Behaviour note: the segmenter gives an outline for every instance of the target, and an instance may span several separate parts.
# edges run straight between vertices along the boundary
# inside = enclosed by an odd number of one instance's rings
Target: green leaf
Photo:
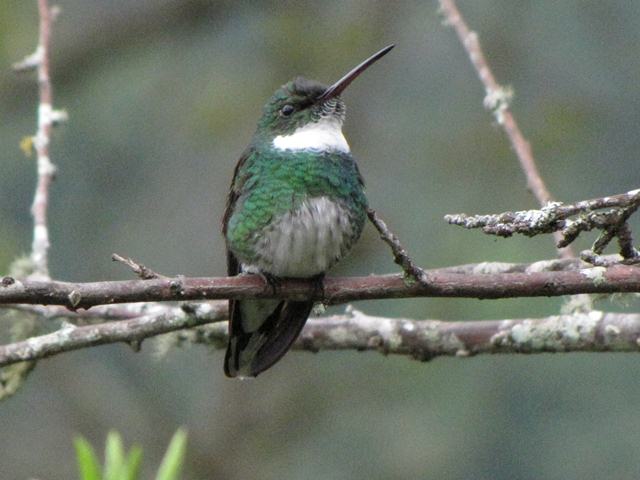
[[[103,480],[100,471],[100,465],[94,450],[87,440],[80,436],[79,436],[74,439],[74,446],[76,451],[77,463],[81,480]]]
[[[110,431],[107,436],[105,451],[104,480],[123,480],[123,476],[125,464],[125,458],[122,440],[120,434],[114,431]]]
[[[156,476],[156,480],[177,480],[179,479],[185,456],[187,436],[186,430],[179,428],[173,436],[165,454]]]
[[[124,471],[124,476],[123,480],[137,480],[139,476],[142,458],[142,448],[136,445],[134,445],[131,449],[127,458]]]

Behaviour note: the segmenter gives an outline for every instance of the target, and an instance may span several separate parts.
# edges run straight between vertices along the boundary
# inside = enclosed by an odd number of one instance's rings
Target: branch
[[[124,342],[136,344],[149,337],[181,329],[190,328],[207,323],[227,319],[227,307],[226,302],[201,304],[185,308],[164,306],[158,306],[158,313],[150,313],[137,318],[79,327],[68,323],[60,329],[50,334],[30,338],[28,340],[0,346],[0,367],[28,360],[34,360],[82,348],[118,342]]]
[[[536,319],[477,321],[452,321],[393,319],[369,316],[353,309],[349,314],[321,319],[311,319],[298,341],[297,347],[310,351],[345,349],[376,350],[386,354],[398,354],[409,355],[418,360],[428,360],[437,356],[454,356],[463,357],[479,354],[530,353],[585,351],[640,351],[640,314],[623,314],[594,311],[583,314],[562,315]]]
[[[438,356],[451,356],[466,357],[478,354],[496,354],[562,352],[591,352],[614,351],[636,352],[640,350],[640,314],[624,314],[593,311],[583,314],[562,315],[536,319],[449,322],[434,320],[420,320],[398,319],[370,316],[349,307],[344,315],[310,319],[294,345],[294,349],[315,352],[326,350],[371,350],[386,354],[407,355],[422,362]],[[27,360],[34,360],[82,348],[117,342],[135,343],[152,336],[182,330],[169,341],[177,345],[201,343],[224,349],[227,338],[227,323],[206,324],[226,319],[226,302],[213,304],[199,304],[186,309],[164,305],[159,307],[158,312],[134,319],[82,327],[68,326],[54,333],[0,347],[0,367]]]
[[[35,147],[37,158],[37,182],[31,209],[31,213],[34,221],[32,247],[28,262],[17,260],[12,263],[12,272],[18,270],[18,264],[28,264],[29,278],[49,279],[48,252],[50,247],[47,214],[49,199],[49,189],[54,177],[56,169],[49,156],[49,146],[52,129],[54,125],[67,119],[66,111],[53,110],[53,93],[50,78],[50,42],[52,25],[60,11],[58,7],[49,7],[48,0],[38,0],[39,22],[39,39],[35,52],[13,65],[15,71],[37,70],[39,94],[37,129],[35,136],[23,138],[20,146],[28,157]],[[35,362],[28,362],[0,371],[0,400],[14,394],[34,366]],[[21,333],[27,335],[35,333],[38,327],[34,324],[30,332],[22,331]],[[11,335],[15,340],[22,335]]]
[[[440,0],[440,8],[444,15],[447,23],[453,27],[467,53],[472,64],[485,88],[484,107],[492,112],[496,121],[504,130],[516,154],[527,181],[527,187],[535,196],[540,206],[544,206],[553,200],[538,170],[530,145],[523,135],[509,107],[513,93],[511,89],[498,84],[487,62],[479,42],[477,33],[470,30],[456,5],[455,0]],[[558,248],[558,252],[561,258],[566,258],[575,256],[570,248]],[[556,243],[560,243],[561,238],[559,233],[554,232]]]
[[[640,259],[640,254],[634,247],[628,219],[640,207],[640,190],[634,190],[624,194],[582,201],[572,204],[566,204],[559,202],[551,202],[540,210],[529,210],[487,215],[468,215],[464,214],[446,215],[444,219],[450,223],[470,229],[480,228],[484,233],[508,238],[514,234],[530,236],[554,232],[559,234],[560,240],[558,247],[563,247],[574,241],[582,232],[598,229],[603,231],[594,243],[591,251],[582,255],[584,260],[597,265],[607,265],[600,256],[604,249],[614,238],[618,238],[619,252],[625,263],[637,263]],[[573,215],[577,218],[570,219]]]
[[[488,274],[466,273],[449,273],[445,269],[427,271],[429,283],[409,282],[400,274],[325,279],[323,292],[318,292],[313,283],[303,279],[283,279],[276,292],[258,275],[246,275],[224,277],[159,279],[78,283],[51,281],[3,279],[0,283],[0,304],[29,304],[62,305],[73,310],[101,305],[133,302],[263,298],[312,299],[331,304],[343,303],[358,300],[421,297],[446,297],[490,299],[520,297],[555,296],[590,293],[640,292],[640,268],[618,264],[608,268],[594,267],[573,271],[538,271]]]
[[[348,315],[310,320],[294,348],[312,351],[342,349],[377,350],[384,353],[405,354],[422,360],[441,355],[466,355],[480,353],[535,353],[545,351],[573,351],[632,350],[636,348],[632,334],[640,323],[637,315],[590,313],[530,320],[449,322],[404,320],[373,317],[348,309]],[[159,303],[132,303],[94,306],[90,311],[72,311],[62,306],[47,306],[23,304],[4,307],[37,314],[46,319],[68,319],[75,322],[91,322],[117,319],[121,321],[74,327],[68,324],[57,332],[0,347],[0,366],[27,360],[33,360],[77,349],[115,342],[125,342],[136,346],[145,338],[177,330],[186,329],[170,340],[175,343],[208,343],[222,348],[226,341],[227,324],[202,325],[227,319],[227,302],[205,304],[184,304],[180,307]],[[557,274],[569,274],[583,284],[587,283],[600,289],[610,280],[623,291],[640,290],[640,269],[620,266],[609,268],[584,268],[585,263],[577,259],[555,259],[526,264],[492,263],[473,264],[430,270],[428,274],[436,293],[447,295],[445,279],[490,282],[502,277],[503,294],[508,295],[507,286],[520,284],[524,288],[534,288],[537,282],[540,294],[547,288],[556,288]],[[68,284],[61,282],[47,282],[66,286],[107,287],[116,285],[110,301],[120,301],[117,291],[129,291],[132,287],[150,285],[150,296],[164,289],[178,294],[177,285],[181,285],[181,297],[207,297],[233,291],[242,292],[244,296],[269,296],[272,292],[259,277],[247,275],[228,279],[163,279],[122,282],[99,282],[92,284]],[[339,297],[331,292],[343,289],[342,282],[352,285],[349,291],[352,298],[375,292],[357,289],[367,289],[367,280],[373,279],[374,283],[382,279],[396,285],[395,296],[406,295],[400,275],[343,279],[327,279],[333,288],[325,288],[329,297],[338,302]],[[283,280],[282,291],[316,293],[316,288],[300,281]],[[0,298],[3,291],[18,285],[15,280],[6,277],[0,281]],[[210,281],[210,286],[198,295],[191,289]],[[601,323],[593,327],[594,315],[603,317]],[[593,336],[588,327],[607,333]],[[495,285],[487,287],[487,292],[495,291]],[[49,300],[55,297],[39,291]],[[427,293],[424,288],[413,293]],[[606,258],[613,263],[614,255]],[[379,287],[378,294],[387,288]]]
[[[427,283],[429,280],[425,270],[417,266],[410,258],[407,251],[401,244],[398,237],[388,228],[386,224],[377,214],[375,210],[368,208],[367,213],[370,221],[379,233],[381,238],[391,249],[394,256],[394,260],[396,264],[400,265],[407,275],[419,282]]]
[[[49,148],[51,133],[54,124],[66,120],[66,112],[53,110],[53,92],[50,77],[50,49],[51,27],[59,11],[56,7],[50,8],[47,0],[38,0],[38,5],[40,21],[39,26],[39,40],[35,52],[13,66],[18,71],[36,68],[39,88],[38,127],[32,142],[37,154],[37,166],[38,178],[31,211],[34,221],[34,228],[31,257],[34,273],[39,278],[49,278],[48,263],[48,251],[50,246],[47,219],[47,213],[49,198],[49,189],[54,177],[56,169],[49,156]]]

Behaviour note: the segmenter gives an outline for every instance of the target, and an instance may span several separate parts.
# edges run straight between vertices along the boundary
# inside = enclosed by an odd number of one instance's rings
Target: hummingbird
[[[236,165],[222,224],[227,250],[227,267],[229,276],[241,274],[259,274],[274,288],[280,278],[306,278],[321,282],[325,272],[343,257],[360,237],[366,220],[367,200],[364,190],[364,182],[342,131],[346,108],[340,95],[360,74],[394,47],[389,45],[368,58],[330,86],[302,77],[298,77],[281,86],[266,103],[251,142]],[[272,366],[286,353],[301,331],[315,304],[312,300],[249,299],[229,301],[229,339],[223,368],[227,377],[254,377]]]

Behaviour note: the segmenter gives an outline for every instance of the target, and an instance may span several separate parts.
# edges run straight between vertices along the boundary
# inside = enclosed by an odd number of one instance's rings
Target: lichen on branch
[[[640,254],[633,244],[631,229],[628,223],[629,218],[640,207],[640,189],[621,194],[581,201],[571,204],[559,202],[550,202],[540,209],[518,211],[484,215],[451,214],[444,217],[448,223],[470,229],[481,229],[484,233],[508,238],[516,233],[531,237],[540,234],[559,233],[560,237],[558,248],[565,247],[573,242],[582,233],[597,229],[601,232],[595,241],[591,250],[581,254],[582,259],[595,265],[605,265],[601,255],[606,247],[613,239],[618,238],[619,253],[624,263],[636,263],[640,261]]]

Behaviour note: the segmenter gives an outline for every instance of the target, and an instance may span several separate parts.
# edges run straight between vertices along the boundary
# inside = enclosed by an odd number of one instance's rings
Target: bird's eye
[[[283,106],[280,111],[281,115],[286,117],[287,116],[291,115],[295,110],[295,109],[292,105],[288,104],[287,104]]]

